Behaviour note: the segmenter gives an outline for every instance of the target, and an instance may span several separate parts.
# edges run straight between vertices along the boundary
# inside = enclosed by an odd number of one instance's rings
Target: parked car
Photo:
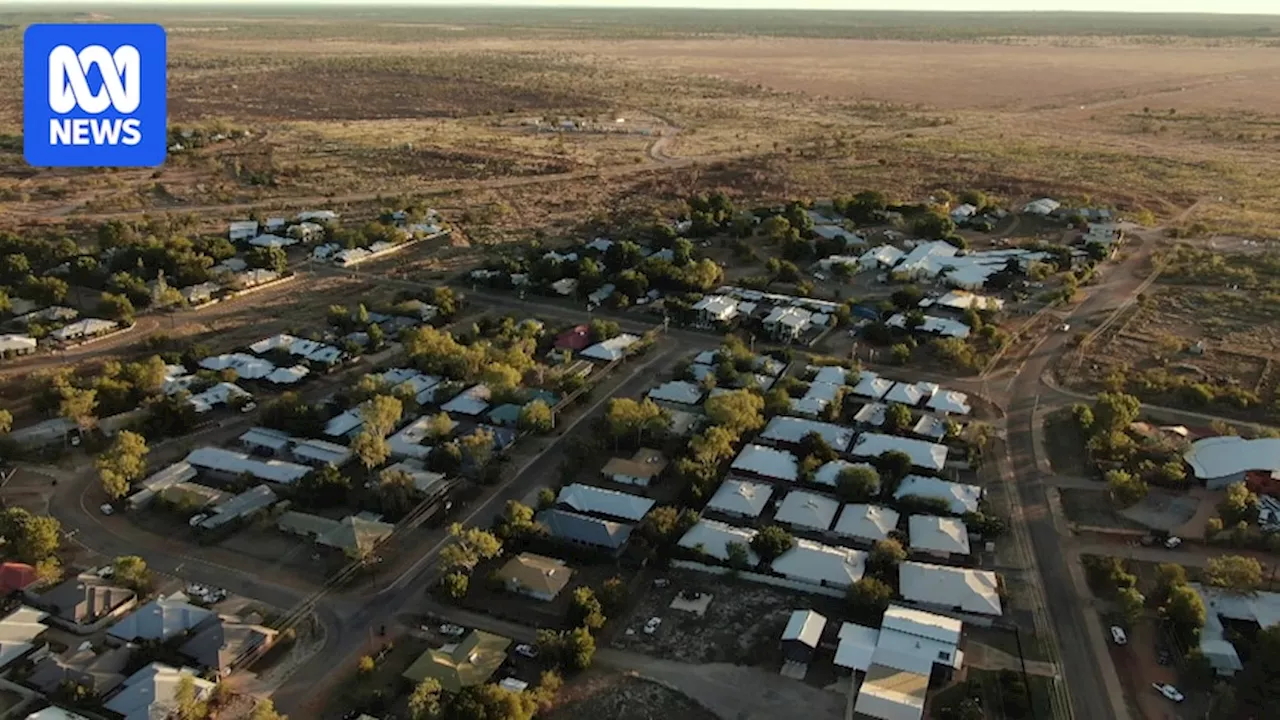
[[[1164,542],[1165,547],[1169,549],[1174,549],[1179,547],[1182,543],[1182,538],[1175,536],[1169,536]]]
[[[529,644],[518,644],[515,648],[516,654],[529,659],[535,659],[538,657],[539,653],[537,646]]]
[[[1162,694],[1166,698],[1174,702],[1182,702],[1186,697],[1172,685],[1165,683],[1153,683],[1152,687]]]
[[[245,413],[249,413],[257,409],[256,403],[251,401],[246,403],[240,408],[240,412]]]
[[[1127,645],[1127,636],[1125,632],[1121,627],[1113,625],[1110,628],[1111,635],[1115,644],[1118,645]]]
[[[1070,330],[1070,326],[1068,323],[1064,323],[1060,325],[1059,330],[1061,332],[1067,332]]]
[[[650,635],[654,635],[661,625],[662,619],[658,617],[651,617],[646,623],[644,627],[644,633]]]
[[[203,513],[192,516],[189,520],[189,526],[194,527],[198,526],[207,519],[208,519],[209,515]]]
[[[105,515],[113,515],[114,509],[112,505],[108,503],[104,503],[104,504],[100,506],[100,511]]]
[[[114,566],[108,565],[98,569],[95,574],[102,579],[110,579],[114,577]]]
[[[455,637],[463,635],[466,633],[466,629],[458,625],[445,623],[439,626],[438,630],[440,634],[451,637]]]
[[[670,580],[666,578],[657,578],[653,580],[653,587],[658,588],[664,588],[670,586]]]

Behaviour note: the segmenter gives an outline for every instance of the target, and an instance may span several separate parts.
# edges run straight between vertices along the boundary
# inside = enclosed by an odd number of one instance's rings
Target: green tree
[[[551,409],[544,400],[534,400],[521,408],[518,420],[518,428],[523,431],[544,434],[551,431],[553,425],[553,419]]]
[[[574,627],[584,627],[592,631],[597,630],[603,626],[606,620],[601,603],[589,587],[583,586],[574,590],[568,611],[569,624]]]
[[[488,465],[492,459],[495,448],[495,438],[492,431],[478,426],[473,432],[461,438],[459,444],[465,453],[472,461],[481,473]]]
[[[150,586],[151,580],[151,575],[146,563],[141,557],[132,555],[116,557],[113,562],[114,581],[141,593],[145,593]]]
[[[296,485],[298,491],[297,500],[301,503],[315,507],[328,507],[339,504],[344,500],[351,486],[350,479],[334,466],[326,463],[317,470],[302,477]]]
[[[103,293],[100,298],[97,309],[102,316],[109,319],[128,323],[132,321],[135,313],[134,305],[126,296],[117,294]]]
[[[12,414],[7,410],[0,409],[0,435],[8,434],[12,430],[13,419]]]
[[[502,512],[495,522],[494,530],[498,538],[507,543],[524,539],[539,531],[540,527],[534,520],[535,513],[534,509],[515,500],[508,500]]]
[[[751,560],[750,555],[750,550],[747,544],[739,542],[728,542],[725,547],[726,553],[726,562],[732,568],[740,570],[748,568]]]
[[[441,412],[430,417],[426,426],[426,435],[429,439],[436,440],[441,440],[450,436],[456,424],[447,413]]]
[[[97,407],[97,390],[76,388],[65,384],[59,390],[60,397],[59,410],[59,416],[75,423],[79,428],[84,429],[92,426],[96,420],[94,413]]]
[[[690,440],[690,448],[693,458],[701,464],[710,466],[734,456],[734,444],[737,439],[736,435],[726,428],[718,426],[712,426]]]
[[[1188,585],[1177,585],[1169,589],[1167,600],[1162,608],[1163,614],[1174,626],[1183,637],[1190,637],[1191,633],[1203,627],[1206,619],[1206,610],[1203,602],[1198,593]]]
[[[625,608],[628,590],[625,583],[620,576],[615,576],[608,579],[602,584],[598,597],[604,610],[610,613],[614,613]]]
[[[1121,611],[1125,618],[1129,623],[1135,623],[1141,616],[1145,606],[1145,597],[1135,588],[1123,588],[1117,593],[1117,598]]]
[[[764,407],[764,400],[758,394],[745,390],[737,390],[716,395],[707,400],[704,406],[705,411],[712,424],[725,428],[739,435],[757,430],[764,426],[764,418],[762,414]]]
[[[1218,506],[1219,512],[1225,525],[1233,526],[1241,522],[1251,525],[1256,522],[1260,511],[1260,502],[1258,496],[1254,493],[1243,483],[1234,483],[1227,486],[1223,499]]]
[[[888,431],[897,434],[909,429],[913,426],[911,411],[907,406],[899,403],[890,403],[886,409],[885,418],[885,424]]]
[[[944,239],[955,233],[955,223],[947,216],[935,211],[929,211],[918,217],[913,223],[912,229],[915,236],[932,239]]]
[[[911,355],[911,350],[907,345],[900,343],[896,343],[890,349],[890,358],[892,363],[896,365],[904,365],[910,361]]]
[[[764,397],[764,408],[766,413],[771,416],[789,413],[792,403],[791,398],[786,391],[780,388],[775,388],[768,391]]]
[[[359,659],[357,669],[359,675],[369,675],[373,673],[376,668],[376,662],[372,656],[364,655]]]
[[[390,454],[390,449],[384,436],[380,436],[376,432],[366,428],[356,435],[350,442],[349,447],[365,467],[370,470],[386,461]]]
[[[199,693],[194,682],[194,676],[185,671],[180,677],[175,691],[174,698],[177,708],[177,714],[178,720],[203,720],[207,715],[208,709],[206,704],[201,701]]]
[[[564,665],[569,669],[581,671],[590,667],[596,650],[594,639],[586,627],[578,627],[564,634],[561,643],[561,655]]]
[[[1132,422],[1136,421],[1139,416],[1141,405],[1140,400],[1134,396],[1122,393],[1111,393],[1105,392],[1098,395],[1093,408],[1094,427],[1094,434],[1121,432],[1127,429]]]
[[[287,255],[283,249],[278,247],[253,247],[246,255],[246,262],[250,267],[267,269],[278,273],[282,273],[289,268]]]
[[[760,530],[750,541],[750,546],[766,565],[770,563],[794,547],[795,539],[788,531],[777,525],[769,525]]]
[[[1233,555],[1210,557],[1204,571],[1204,579],[1207,584],[1224,589],[1233,593],[1245,594],[1254,592],[1262,585],[1263,571],[1260,563],[1256,558]]]
[[[663,430],[667,425],[667,419],[661,408],[647,398],[638,402],[629,398],[613,398],[608,403],[605,419],[610,436],[616,443],[619,439],[633,435],[637,444],[643,443],[646,436],[651,436]]]
[[[409,714],[412,720],[433,720],[440,715],[442,706],[441,701],[442,687],[439,681],[432,677],[426,677],[416,685],[408,701]]]
[[[1145,481],[1140,477],[1120,469],[1107,471],[1105,478],[1109,491],[1117,503],[1126,507],[1139,501],[1147,495],[1148,487]]]
[[[146,471],[146,458],[149,452],[145,439],[142,435],[126,430],[118,433],[112,445],[96,459],[96,465],[103,488],[113,500],[121,498],[128,493],[132,483],[142,479]]]
[[[855,582],[846,593],[846,604],[851,617],[857,622],[861,622],[872,626],[878,626],[893,597],[894,591],[888,584],[878,578],[867,576]]]
[[[865,503],[872,499],[879,490],[880,480],[879,475],[873,467],[866,465],[857,465],[850,467],[844,468],[837,477],[836,486],[836,492],[840,499],[847,503]]]
[[[395,517],[403,516],[411,511],[418,503],[420,493],[412,476],[403,470],[393,469],[385,469],[379,473],[377,487],[377,496],[379,506],[383,512]]]
[[[287,716],[281,715],[275,708],[273,702],[269,699],[262,699],[257,702],[250,716],[250,720],[288,720]],[[220,683],[219,687],[223,687]]]
[[[397,398],[390,395],[377,395],[360,407],[360,414],[363,432],[367,432],[380,438],[384,438],[392,432],[403,416],[403,403]]]
[[[1280,675],[1280,626],[1272,626],[1260,631],[1255,640],[1248,660],[1244,664],[1243,671],[1233,679],[1236,690],[1231,717],[1243,720],[1258,720],[1271,716],[1280,705],[1280,683],[1275,682]]]
[[[449,535],[454,541],[443,549],[440,554],[440,564],[446,568],[463,568],[469,571],[481,560],[490,559],[501,553],[502,541],[494,534],[479,528],[464,528],[460,523],[453,523],[449,529]]]
[[[19,561],[34,565],[52,556],[59,548],[61,533],[60,523],[54,517],[34,515],[21,507],[9,507],[0,511],[0,536],[6,539],[6,554]]]
[[[441,578],[440,583],[441,590],[444,594],[451,599],[458,600],[466,596],[469,585],[469,576],[464,572],[456,571],[444,574]]]

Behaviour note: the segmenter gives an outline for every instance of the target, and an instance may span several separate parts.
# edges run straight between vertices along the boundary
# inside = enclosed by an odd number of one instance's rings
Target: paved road
[[[273,696],[277,707],[292,717],[321,718],[328,693],[350,672],[369,643],[369,629],[391,624],[399,614],[426,608],[421,596],[434,583],[437,573],[436,560],[449,539],[441,530],[416,563],[372,598],[341,616],[337,632],[330,632],[325,648],[295,673]],[[560,444],[583,422],[595,416],[611,396],[637,396],[653,384],[661,372],[688,349],[670,341],[661,341],[649,355],[621,368],[624,378],[616,389],[598,392],[597,399],[536,456],[458,521],[466,525],[489,526],[509,500],[522,500],[539,487],[555,479],[562,457]]]

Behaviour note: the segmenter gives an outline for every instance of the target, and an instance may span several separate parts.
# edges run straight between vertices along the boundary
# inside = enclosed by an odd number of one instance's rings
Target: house
[[[489,422],[495,425],[503,427],[515,427],[518,423],[520,414],[522,409],[522,405],[511,403],[507,403],[497,406],[488,411],[487,416]]]
[[[1199,634],[1199,648],[1219,677],[1231,677],[1244,668],[1243,664],[1233,641],[1246,626],[1267,629],[1280,623],[1280,593],[1263,591],[1243,594],[1234,593],[1221,589],[1193,583],[1189,587],[1199,595],[1206,610],[1205,623]],[[1223,622],[1225,618],[1236,627],[1229,633]]]
[[[201,305],[213,299],[215,295],[222,291],[222,286],[215,282],[210,281],[188,286],[180,289],[179,291],[185,302],[190,305]]]
[[[971,329],[967,324],[953,319],[931,315],[925,315],[923,323],[914,330],[951,338],[967,338],[971,333]],[[901,313],[896,313],[886,321],[886,325],[893,328],[907,329],[907,316]]]
[[[1274,438],[1245,439],[1237,436],[1215,436],[1196,440],[1184,454],[1184,458],[1197,479],[1203,482],[1210,489],[1221,489],[1231,484],[1244,481],[1246,474],[1253,472],[1273,473],[1280,472],[1280,439]]]
[[[197,701],[203,701],[212,695],[215,683],[201,678],[197,672],[188,668],[179,669],[159,662],[154,662],[138,671],[125,680],[121,690],[103,704],[104,708],[121,716],[126,720],[151,720],[168,717],[179,708],[179,690],[185,678],[190,678]]]
[[[423,415],[410,423],[387,439],[387,445],[393,457],[423,460],[427,458],[433,447],[422,443],[427,439],[433,417],[429,415]],[[457,423],[451,420],[450,429],[456,427]]]
[[[386,472],[401,472],[408,476],[412,481],[415,488],[420,492],[426,494],[431,494],[437,491],[446,481],[446,476],[441,473],[427,471],[421,461],[413,459],[408,459],[386,467]]]
[[[358,515],[345,517],[340,521],[293,511],[282,514],[276,525],[283,531],[308,537],[318,545],[338,550],[350,558],[364,557],[395,532],[394,525]]]
[[[972,409],[968,402],[968,396],[962,392],[947,390],[941,390],[934,393],[929,399],[926,405],[930,410],[943,415],[967,415],[971,413]]]
[[[49,655],[34,665],[25,683],[48,695],[68,686],[83,689],[87,694],[97,697],[105,696],[126,680],[124,672],[134,651],[132,647],[122,646],[95,651],[92,647],[70,650],[64,655]]]
[[[90,718],[55,705],[51,705],[26,716],[26,720],[90,720]]]
[[[136,605],[137,598],[132,590],[115,586],[94,574],[86,573],[68,579],[48,590],[38,594],[28,591],[24,593],[25,598],[34,605],[50,613],[49,621],[79,634],[91,632],[104,623],[127,612]]]
[[[901,482],[894,495],[899,500],[911,496],[944,500],[948,505],[949,511],[958,515],[977,511],[983,494],[982,487],[952,482],[931,476],[907,475]]]
[[[201,414],[209,412],[219,406],[228,405],[237,400],[247,400],[252,398],[252,394],[233,383],[222,382],[214,385],[199,393],[190,396],[187,401],[194,409],[196,413]]]
[[[577,352],[582,350],[590,345],[590,334],[588,325],[581,324],[567,330],[556,336],[554,343],[554,348],[562,350],[571,350]]]
[[[562,560],[529,553],[523,553],[510,559],[498,572],[498,576],[508,591],[525,595],[546,602],[551,602],[568,584],[574,572]]]
[[[8,357],[28,354],[36,351],[37,346],[37,341],[29,336],[16,334],[2,334],[0,337],[0,356]]]
[[[34,567],[25,563],[15,562],[4,562],[0,567],[0,597],[7,597],[15,593],[23,591],[37,580],[37,575]]]
[[[840,589],[846,589],[864,576],[867,553],[850,548],[831,546],[798,537],[793,547],[773,561],[771,568],[774,572],[794,581],[820,587]]]
[[[598,289],[588,294],[587,298],[589,305],[599,305],[609,298],[615,293],[616,287],[613,283],[606,283]]]
[[[574,278],[563,278],[552,283],[549,287],[557,294],[563,296],[568,296],[576,292],[578,285],[578,280]]]
[[[274,231],[282,229],[286,226],[288,222],[286,218],[276,217],[266,218],[262,226],[268,231]]]
[[[1061,207],[1061,203],[1055,200],[1048,198],[1043,198],[1028,203],[1023,209],[1023,213],[1044,216],[1048,216],[1054,211]]]
[[[858,381],[851,392],[856,395],[873,400],[880,400],[888,393],[895,383],[891,380],[879,377],[876,373],[869,371],[861,371]]]
[[[238,619],[224,616],[215,619],[196,632],[178,648],[178,652],[199,666],[213,671],[220,675],[228,674],[231,670],[264,652],[273,644],[278,635],[278,631],[264,626],[257,622],[243,622]]]
[[[274,492],[265,483],[241,493],[213,507],[208,517],[196,527],[204,531],[218,530],[234,523],[244,521],[271,507],[278,499]]]
[[[237,480],[247,475],[260,481],[284,485],[291,485],[312,471],[310,467],[289,462],[276,460],[261,460],[250,457],[244,453],[213,447],[203,447],[191,451],[185,458],[185,462],[200,472],[224,481]]]
[[[548,528],[550,537],[565,542],[610,552],[615,554],[620,553],[627,543],[634,526],[557,509],[547,509],[538,513],[534,520]]]
[[[850,428],[835,424],[787,416],[774,416],[761,433],[759,438],[793,446],[799,445],[808,434],[816,434],[837,452],[845,452],[854,438],[854,431]]]
[[[231,242],[235,242],[252,238],[258,234],[259,226],[257,220],[247,220],[243,221],[232,221],[229,225],[228,237]]]
[[[182,483],[194,480],[198,474],[197,470],[186,462],[178,462],[163,468],[136,485],[138,489],[126,499],[126,503],[130,509],[139,509],[147,505],[166,488]]]
[[[249,240],[249,244],[256,247],[271,248],[284,248],[298,243],[298,239],[291,237],[284,237],[272,234],[263,234]]]
[[[326,436],[336,438],[349,438],[355,435],[363,424],[363,419],[359,409],[350,409],[328,420],[323,431]]]
[[[488,408],[491,395],[490,389],[482,384],[477,384],[465,390],[446,403],[441,406],[441,410],[451,414],[456,414],[471,417],[478,416]]]
[[[109,629],[107,638],[120,642],[158,641],[163,642],[184,635],[217,618],[213,611],[191,604],[185,594],[179,592],[168,596],[161,596],[127,615]]]
[[[843,384],[835,384],[819,382],[812,382],[802,397],[791,399],[791,411],[796,414],[811,417],[817,417],[830,405],[838,400],[847,389]]]
[[[641,520],[653,507],[656,503],[651,499],[607,489],[576,483],[561,488],[556,503],[581,513],[606,516],[633,522]]]
[[[937,299],[927,298],[920,301],[919,307],[944,308],[957,311],[963,311],[971,309],[978,310],[999,310],[1003,308],[1004,300],[963,290],[952,290]]]
[[[885,403],[871,402],[865,404],[855,413],[853,418],[855,422],[862,426],[869,427],[880,427],[885,424],[888,407]]]
[[[977,213],[978,208],[973,205],[968,203],[964,203],[952,209],[949,214],[950,219],[956,224],[960,224],[972,218]]]
[[[918,406],[920,402],[930,398],[939,390],[939,386],[933,383],[925,382],[912,383],[898,382],[882,397],[885,402],[897,403],[913,407]]]
[[[962,625],[958,620],[892,604],[886,611],[879,630],[846,623],[841,627],[835,665],[854,671],[865,673],[853,710],[860,717],[882,718],[886,720],[918,720],[922,715],[926,696],[932,681],[949,682],[963,661],[963,653],[958,649]]]
[[[835,499],[827,496],[805,491],[793,491],[788,493],[775,512],[775,521],[801,531],[825,533],[830,529],[841,504]]]
[[[30,656],[38,647],[42,647],[44,643],[38,643],[37,638],[49,628],[42,622],[49,617],[46,612],[28,606],[18,606],[0,621],[0,670],[7,669],[13,664]]]
[[[765,479],[790,481],[794,482],[799,477],[799,467],[797,459],[791,453],[762,445],[748,444],[739,453],[731,465],[731,470]]]
[[[903,598],[919,605],[951,611],[959,611],[981,615],[998,616],[1002,614],[1002,604],[997,576],[994,572],[947,566],[911,561],[906,561],[899,566],[900,593]]]
[[[742,528],[714,520],[700,519],[691,529],[684,534],[678,542],[678,546],[687,550],[693,550],[721,561],[726,561],[730,558],[728,548],[730,544],[738,544],[747,548],[748,564],[753,567],[759,563],[760,559],[750,547],[750,543],[757,533],[754,529]]]
[[[624,333],[617,336],[591,346],[582,351],[581,355],[588,358],[612,362],[620,359],[626,355],[626,350],[641,339],[634,335]]]
[[[99,336],[114,330],[119,327],[119,322],[94,318],[86,318],[68,324],[50,333],[51,337],[60,342],[66,342]]]
[[[948,451],[947,446],[914,439],[876,433],[864,433],[858,437],[850,453],[857,457],[879,457],[889,452],[895,451],[903,453],[910,457],[914,466],[925,470],[940,471],[945,467]]]
[[[773,494],[773,489],[770,484],[734,479],[728,479],[721,485],[705,507],[705,511],[719,513],[741,518],[757,518],[764,510]]]
[[[304,242],[309,242],[324,238],[324,226],[313,222],[302,222],[289,228],[287,231],[288,236]]]
[[[958,557],[967,557],[970,553],[970,541],[967,527],[961,519],[921,515],[913,515],[908,519],[909,537],[909,549],[914,553],[926,554],[945,560],[949,560]]]
[[[611,458],[602,469],[602,474],[605,479],[622,484],[635,485],[647,487],[664,471],[669,462],[661,451],[648,448],[641,448],[630,458]]]
[[[294,440],[290,451],[294,459],[315,467],[322,467],[329,464],[339,469],[352,459],[353,453],[348,447],[322,440],[310,439]]]
[[[233,369],[239,378],[245,380],[265,379],[276,369],[273,363],[254,356],[242,353],[233,353],[206,357],[199,362],[199,366],[204,369],[214,371],[220,371],[226,369]]]
[[[847,504],[843,508],[833,529],[834,534],[867,544],[872,544],[888,538],[890,533],[896,529],[900,517],[897,511],[883,506],[863,504]]]
[[[63,322],[68,322],[76,319],[79,315],[77,310],[63,306],[51,306],[43,309],[22,314],[14,318],[14,322],[25,327],[34,322],[41,324]]]
[[[827,623],[826,617],[812,610],[794,610],[790,616],[781,638],[781,648],[786,661],[806,664],[812,661]]]
[[[873,270],[888,269],[894,267],[906,254],[900,249],[891,245],[880,245],[862,254],[857,262],[862,270]]]
[[[912,428],[911,433],[926,439],[935,441],[944,439],[947,435],[949,428],[949,422],[935,415],[929,414],[924,414],[917,421]]]
[[[718,323],[725,323],[737,316],[739,301],[734,298],[722,295],[706,295],[693,306],[693,310],[698,313],[698,320],[701,325],[708,326]]]
[[[426,651],[401,675],[415,686],[428,677],[436,679],[443,690],[449,693],[457,693],[464,688],[485,684],[506,660],[511,641],[507,638],[477,630],[472,630],[458,643]]]
[[[297,215],[296,220],[301,223],[311,222],[316,223],[327,223],[335,221],[339,217],[336,212],[327,210],[320,210],[318,211],[305,211],[301,212]]]
[[[844,471],[856,468],[863,468],[875,471],[874,467],[866,463],[851,463],[847,461],[837,459],[826,463],[819,468],[814,474],[812,482],[836,488],[840,476]]]
[[[674,380],[662,384],[649,390],[647,397],[656,401],[662,401],[682,405],[696,406],[701,403],[706,393],[700,385],[684,381]]]
[[[775,307],[763,320],[764,329],[775,339],[781,342],[794,342],[810,328],[813,320],[813,313],[803,308],[797,307]]]

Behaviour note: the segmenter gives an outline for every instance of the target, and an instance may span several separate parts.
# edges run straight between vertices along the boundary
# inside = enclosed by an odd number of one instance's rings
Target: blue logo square
[[[151,167],[163,164],[167,151],[166,32],[156,24],[37,24],[27,27],[24,38],[24,156],[30,165],[42,167]]]

